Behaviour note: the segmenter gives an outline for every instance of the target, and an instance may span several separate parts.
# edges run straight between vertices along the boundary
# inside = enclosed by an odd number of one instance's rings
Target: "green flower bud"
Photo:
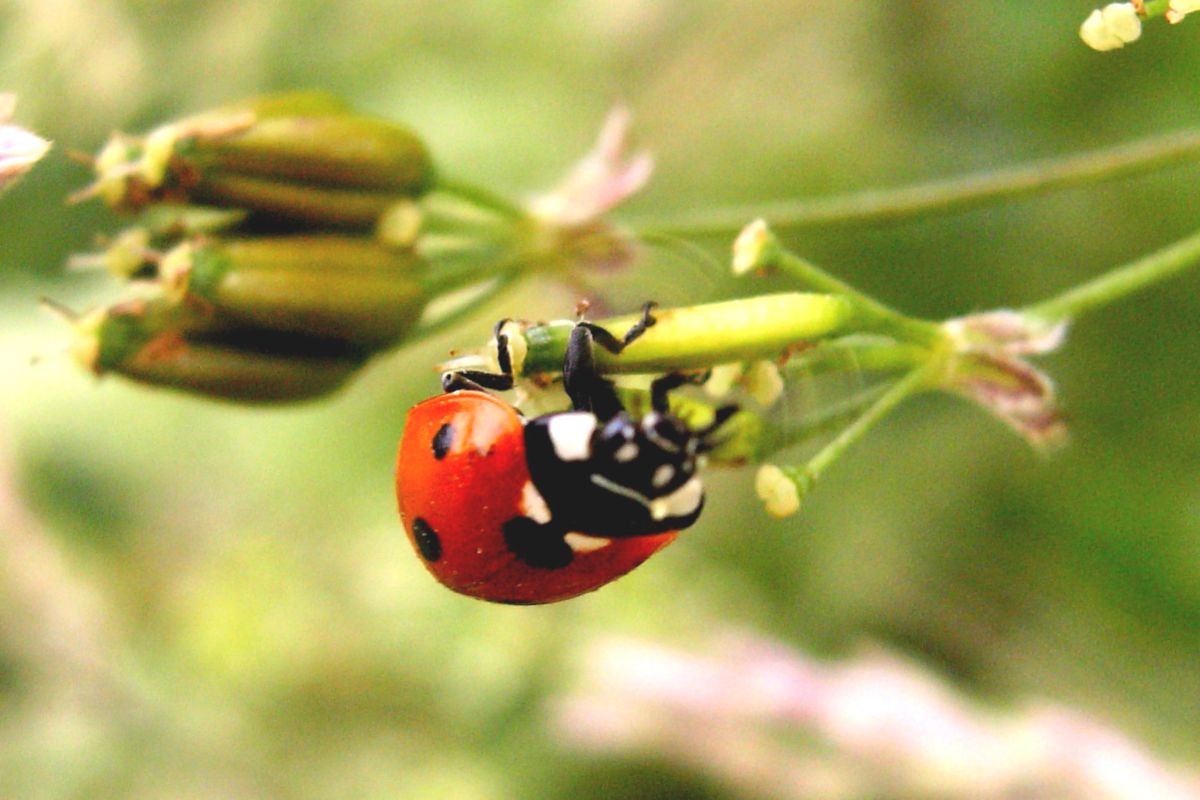
[[[339,116],[260,118],[239,133],[209,138],[197,135],[179,143],[177,157],[189,160],[202,172],[211,169],[228,173],[337,187],[388,191],[403,195],[417,195],[428,189],[432,181],[432,170],[428,154],[420,140],[405,128],[380,120],[358,116]]]
[[[158,272],[171,297],[212,308],[219,318],[235,324],[282,332],[335,339],[368,347],[380,347],[400,339],[418,319],[427,299],[418,273],[421,263],[412,252],[388,249],[369,239],[332,235],[316,235],[227,240],[199,240],[179,245],[164,256]]]
[[[257,330],[228,328],[203,311],[158,297],[123,302],[88,314],[74,322],[75,337],[69,352],[83,366],[98,375],[112,372],[143,383],[174,388],[198,394],[250,403],[274,403],[307,400],[329,393],[345,383],[366,360],[366,354],[345,344],[307,337],[285,336]]]
[[[97,182],[80,196],[100,194],[111,207],[132,211],[154,202],[186,202],[238,207],[301,222],[369,228],[386,207],[398,197],[419,195],[432,186],[433,172],[429,156],[422,142],[403,126],[351,113],[328,95],[294,94],[265,97],[228,106],[161,126],[140,140],[117,133],[96,158]]]
[[[213,170],[195,176],[195,182],[186,193],[178,194],[171,199],[198,202],[221,207],[245,209],[264,217],[296,224],[366,231],[373,228],[382,214],[396,202],[397,196],[387,192],[343,189],[284,181]]]

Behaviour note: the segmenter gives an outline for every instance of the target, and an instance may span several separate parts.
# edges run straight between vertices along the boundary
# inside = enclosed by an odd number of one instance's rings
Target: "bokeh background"
[[[911,660],[954,691],[999,714],[1050,701],[1111,726],[1167,765],[1200,761],[1200,298],[1192,275],[1082,320],[1061,352],[1046,360],[1068,408],[1072,437],[1066,449],[1042,458],[980,411],[943,396],[912,401],[832,469],[797,518],[770,522],[753,497],[753,469],[713,473],[706,518],[635,574],[592,595],[552,607],[500,608],[458,597],[435,585],[411,553],[393,509],[391,463],[407,407],[437,387],[432,365],[452,347],[481,344],[496,316],[569,316],[574,290],[527,285],[445,335],[383,356],[336,398],[293,409],[246,409],[89,377],[58,356],[68,331],[36,308],[42,294],[82,308],[115,294],[107,278],[63,273],[64,260],[119,223],[97,205],[64,207],[63,198],[88,178],[66,151],[93,151],[113,129],[139,130],[171,116],[270,89],[327,88],[366,111],[407,121],[425,136],[445,172],[519,196],[549,185],[589,144],[608,107],[624,100],[658,163],[653,185],[624,211],[629,216],[893,185],[995,167],[1200,124],[1200,20],[1147,26],[1143,40],[1119,53],[1094,54],[1075,35],[1090,2],[840,3],[595,0],[506,2],[10,0],[0,3],[0,88],[19,93],[18,121],[56,142],[56,150],[0,202],[0,797],[10,798],[717,798],[786,796],[642,741],[621,747],[566,735],[553,709],[584,683],[594,643],[629,638],[688,653],[708,652],[714,630],[765,637],[834,664],[868,644]],[[934,318],[1034,300],[1182,236],[1197,227],[1197,166],[899,226],[808,230],[791,245],[902,309]],[[679,299],[707,300],[728,288],[676,254],[623,277],[611,303],[629,303],[678,269]],[[800,385],[787,400],[798,410],[822,394]]]

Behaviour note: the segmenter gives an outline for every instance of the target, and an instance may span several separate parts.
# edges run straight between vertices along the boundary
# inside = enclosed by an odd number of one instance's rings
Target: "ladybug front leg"
[[[506,318],[498,321],[494,328],[494,337],[497,343],[497,362],[501,372],[493,373],[476,370],[462,370],[445,372],[442,376],[443,391],[447,393],[463,389],[504,391],[514,388],[514,379],[511,354],[508,336],[501,331],[510,320]]]
[[[598,344],[613,354],[619,354],[656,322],[651,312],[657,303],[651,301],[644,305],[641,319],[630,328],[620,340],[603,327],[584,321],[579,321],[573,329],[568,342],[563,368],[564,387],[571,401],[574,410],[593,412],[600,420],[607,420],[624,410],[612,382],[599,374],[594,357],[594,345]]]

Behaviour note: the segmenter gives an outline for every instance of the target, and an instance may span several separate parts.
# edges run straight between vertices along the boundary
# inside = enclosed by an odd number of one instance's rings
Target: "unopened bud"
[[[740,361],[714,366],[703,386],[705,393],[714,398],[720,398],[729,394],[735,384],[743,374],[744,366]]]
[[[427,299],[416,271],[421,264],[413,253],[386,248],[369,239],[332,235],[314,235],[225,240],[199,240],[179,245],[163,257],[159,274],[168,292],[179,300],[211,306],[220,318],[268,330],[336,339],[368,347],[380,347],[399,339],[416,323]]]
[[[1200,0],[1170,0],[1169,7],[1165,14],[1165,18],[1172,24],[1176,24],[1182,21],[1185,16],[1200,9]]]
[[[253,403],[299,402],[324,395],[339,387],[363,365],[366,355],[341,343],[307,337],[285,336],[262,331],[225,328],[206,315],[156,296],[120,303],[85,315],[75,322],[75,338],[69,351],[82,366],[98,375],[112,372],[146,384],[169,387],[207,396]]]
[[[1082,40],[1091,48],[1098,51],[1107,51],[1121,48],[1126,44],[1137,40],[1141,34],[1141,21],[1134,3],[1111,3],[1103,8],[1094,10],[1082,24],[1079,33]]]
[[[757,496],[762,500],[766,511],[773,517],[782,518],[795,514],[800,508],[801,494],[795,481],[780,467],[770,464],[763,464],[756,474],[755,487]]]
[[[766,221],[760,218],[746,225],[735,240],[733,246],[732,270],[735,275],[743,275],[752,271],[767,271],[774,268],[782,251],[778,240],[768,227]]]
[[[141,140],[117,134],[96,158],[97,181],[85,194],[100,194],[112,207],[132,211],[152,202],[194,202],[242,208],[295,221],[368,228],[397,197],[422,194],[433,182],[430,158],[421,141],[406,128],[378,119],[353,114],[325,95],[294,94],[260,98],[198,115],[157,128]]]
[[[776,403],[782,394],[784,387],[784,382],[778,367],[773,361],[760,360],[753,363],[742,380],[748,394],[763,408],[768,408]]]

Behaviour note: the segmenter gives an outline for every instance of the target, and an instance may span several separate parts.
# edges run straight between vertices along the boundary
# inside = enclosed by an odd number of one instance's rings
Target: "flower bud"
[[[772,517],[781,518],[793,515],[799,510],[801,503],[801,493],[797,481],[783,469],[771,464],[763,464],[756,473],[755,485],[756,493],[763,502],[766,510]]]
[[[741,276],[752,271],[767,272],[775,267],[783,249],[779,242],[764,220],[760,218],[746,225],[738,235],[733,245],[732,270],[735,275]]]
[[[433,173],[428,153],[419,139],[405,128],[382,120],[353,114],[327,95],[294,94],[265,97],[207,112],[156,128],[141,140],[117,133],[95,159],[96,183],[82,194],[100,194],[112,208],[135,211],[148,203],[170,201],[238,207],[289,220],[365,228],[372,226],[380,213],[399,197],[421,194],[432,185]]]
[[[339,342],[246,329],[228,328],[202,311],[157,297],[121,302],[86,315],[74,322],[75,338],[69,351],[79,364],[98,375],[113,372],[143,383],[174,388],[202,395],[252,403],[298,402],[327,394],[342,385],[365,362],[365,353]]]
[[[412,252],[387,249],[369,239],[332,235],[313,235],[224,240],[197,240],[179,245],[164,256],[158,272],[170,296],[212,308],[218,317],[233,323],[275,331],[335,339],[369,347],[384,346],[402,337],[418,319],[427,299],[417,271],[422,264]]]
[[[1200,0],[1170,0],[1168,9],[1165,14],[1165,18],[1172,24],[1176,24],[1182,21],[1185,16],[1196,11],[1200,10]]]
[[[765,360],[758,360],[751,365],[744,378],[744,384],[747,392],[762,408],[769,408],[778,401],[784,391],[784,382],[778,366],[774,362]]]
[[[1095,9],[1080,27],[1079,34],[1082,40],[1090,47],[1098,51],[1105,51],[1122,48],[1126,44],[1137,40],[1141,34],[1141,21],[1134,3],[1111,3],[1102,9]]]

